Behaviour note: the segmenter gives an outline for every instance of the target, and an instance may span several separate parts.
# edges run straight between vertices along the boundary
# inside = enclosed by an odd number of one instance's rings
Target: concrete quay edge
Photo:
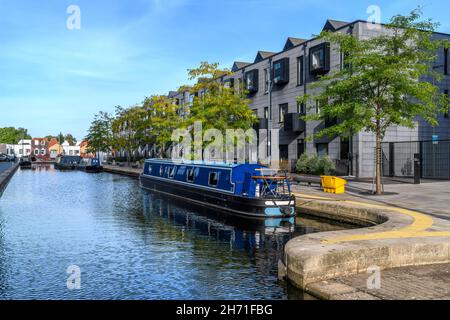
[[[12,168],[7,169],[1,173],[0,174],[0,196],[1,196],[7,185],[18,168],[19,166],[18,162],[11,167]]]
[[[294,285],[320,298],[327,299],[334,299],[338,297],[351,296],[370,299],[375,298],[361,292],[356,292],[340,284],[332,284],[334,278],[367,272],[369,268],[376,266],[381,270],[399,267],[446,263],[450,262],[450,222],[439,219],[432,219],[425,215],[411,211],[411,215],[403,214],[401,209],[383,205],[358,204],[357,202],[297,195],[297,203],[299,210],[318,217],[347,222],[352,222],[365,228],[310,234],[294,238],[286,244],[285,249],[284,261],[279,266],[280,276],[285,278]]]

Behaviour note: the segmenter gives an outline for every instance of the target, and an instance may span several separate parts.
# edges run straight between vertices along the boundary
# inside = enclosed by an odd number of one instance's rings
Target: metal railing
[[[403,177],[412,178],[414,175],[414,161],[415,155],[419,155],[421,171],[421,178],[430,179],[450,179],[450,140],[441,140],[439,141],[426,141],[404,142],[383,143],[382,149],[383,153],[383,175],[387,177]]]

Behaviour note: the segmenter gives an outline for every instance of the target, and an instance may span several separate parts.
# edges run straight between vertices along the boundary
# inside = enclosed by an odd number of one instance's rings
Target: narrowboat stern
[[[291,192],[290,183],[286,176],[278,176],[277,172],[261,165],[253,164],[238,164],[194,162],[181,162],[159,159],[148,159],[145,163],[143,172],[140,176],[140,181],[142,188],[171,196],[217,210],[248,217],[261,218],[290,218],[295,216],[295,197]]]

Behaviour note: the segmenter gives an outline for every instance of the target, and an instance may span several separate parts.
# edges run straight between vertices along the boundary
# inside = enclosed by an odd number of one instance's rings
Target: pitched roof
[[[55,138],[51,138],[50,142],[49,143],[49,148],[53,146],[58,144],[58,140]]]
[[[299,45],[308,40],[297,38],[291,37],[287,37],[289,38],[287,39],[285,45],[283,49],[283,51],[285,51]]]
[[[277,53],[265,51],[258,51],[258,52],[255,58],[254,63],[256,63],[261,61],[267,58],[276,54]]]
[[[333,32],[342,27],[350,23],[342,21],[328,19],[325,24],[323,28],[323,31],[331,31]]]
[[[251,64],[252,63],[245,62],[236,61],[233,65],[231,71],[234,72]]]

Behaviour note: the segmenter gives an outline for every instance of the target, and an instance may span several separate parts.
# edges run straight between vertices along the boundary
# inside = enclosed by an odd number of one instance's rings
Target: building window
[[[310,49],[309,53],[310,63],[310,70],[311,74],[316,75],[325,74],[330,71],[330,48],[329,43],[324,43]]]
[[[34,140],[34,145],[37,146],[39,145],[39,140]]]
[[[46,150],[45,149],[41,149],[41,155],[45,155],[46,154]]]
[[[39,155],[39,150],[37,149],[35,149],[34,152],[35,155]]]
[[[276,84],[285,84],[289,82],[289,58],[284,58],[273,62],[273,82]]]
[[[444,93],[446,96],[448,100],[449,97],[449,91],[447,88],[445,91],[444,89]],[[444,118],[449,118],[449,114],[450,110],[449,110],[450,108],[447,108],[447,111],[444,116],[446,117]]]
[[[247,89],[250,93],[254,93],[258,91],[258,69],[254,69],[245,73],[245,83],[246,91]]]
[[[288,104],[283,104],[279,105],[279,122],[282,123],[284,122],[285,116],[288,112]]]
[[[300,158],[305,152],[305,143],[304,139],[298,139],[297,142],[297,158]]]
[[[23,154],[23,150],[21,149],[19,149],[19,154],[22,155]]]
[[[218,172],[210,172],[209,175],[208,184],[211,186],[216,187],[218,183]]]
[[[269,73],[269,69],[265,68],[267,69],[264,69],[264,92],[267,93],[268,93],[269,89],[269,79],[268,77]]]
[[[279,154],[280,160],[288,160],[289,156],[288,153],[289,155],[288,149],[289,151],[288,145],[280,145],[279,152],[280,152]]]
[[[304,84],[304,57],[302,56],[297,58],[297,85],[301,86],[302,85]]]
[[[264,107],[264,119],[269,119],[269,109],[268,107]]]
[[[328,154],[328,144],[326,143],[317,143],[316,146],[317,155],[320,157],[323,156],[327,156]]]
[[[297,106],[297,113],[299,113],[301,115],[306,115],[306,107],[305,103],[298,103]]]
[[[444,73],[445,75],[449,75],[449,69],[448,71],[449,67],[448,64],[449,54],[449,50],[450,49],[446,48],[444,50]]]
[[[43,140],[41,140],[41,145],[45,145],[45,141]]]

